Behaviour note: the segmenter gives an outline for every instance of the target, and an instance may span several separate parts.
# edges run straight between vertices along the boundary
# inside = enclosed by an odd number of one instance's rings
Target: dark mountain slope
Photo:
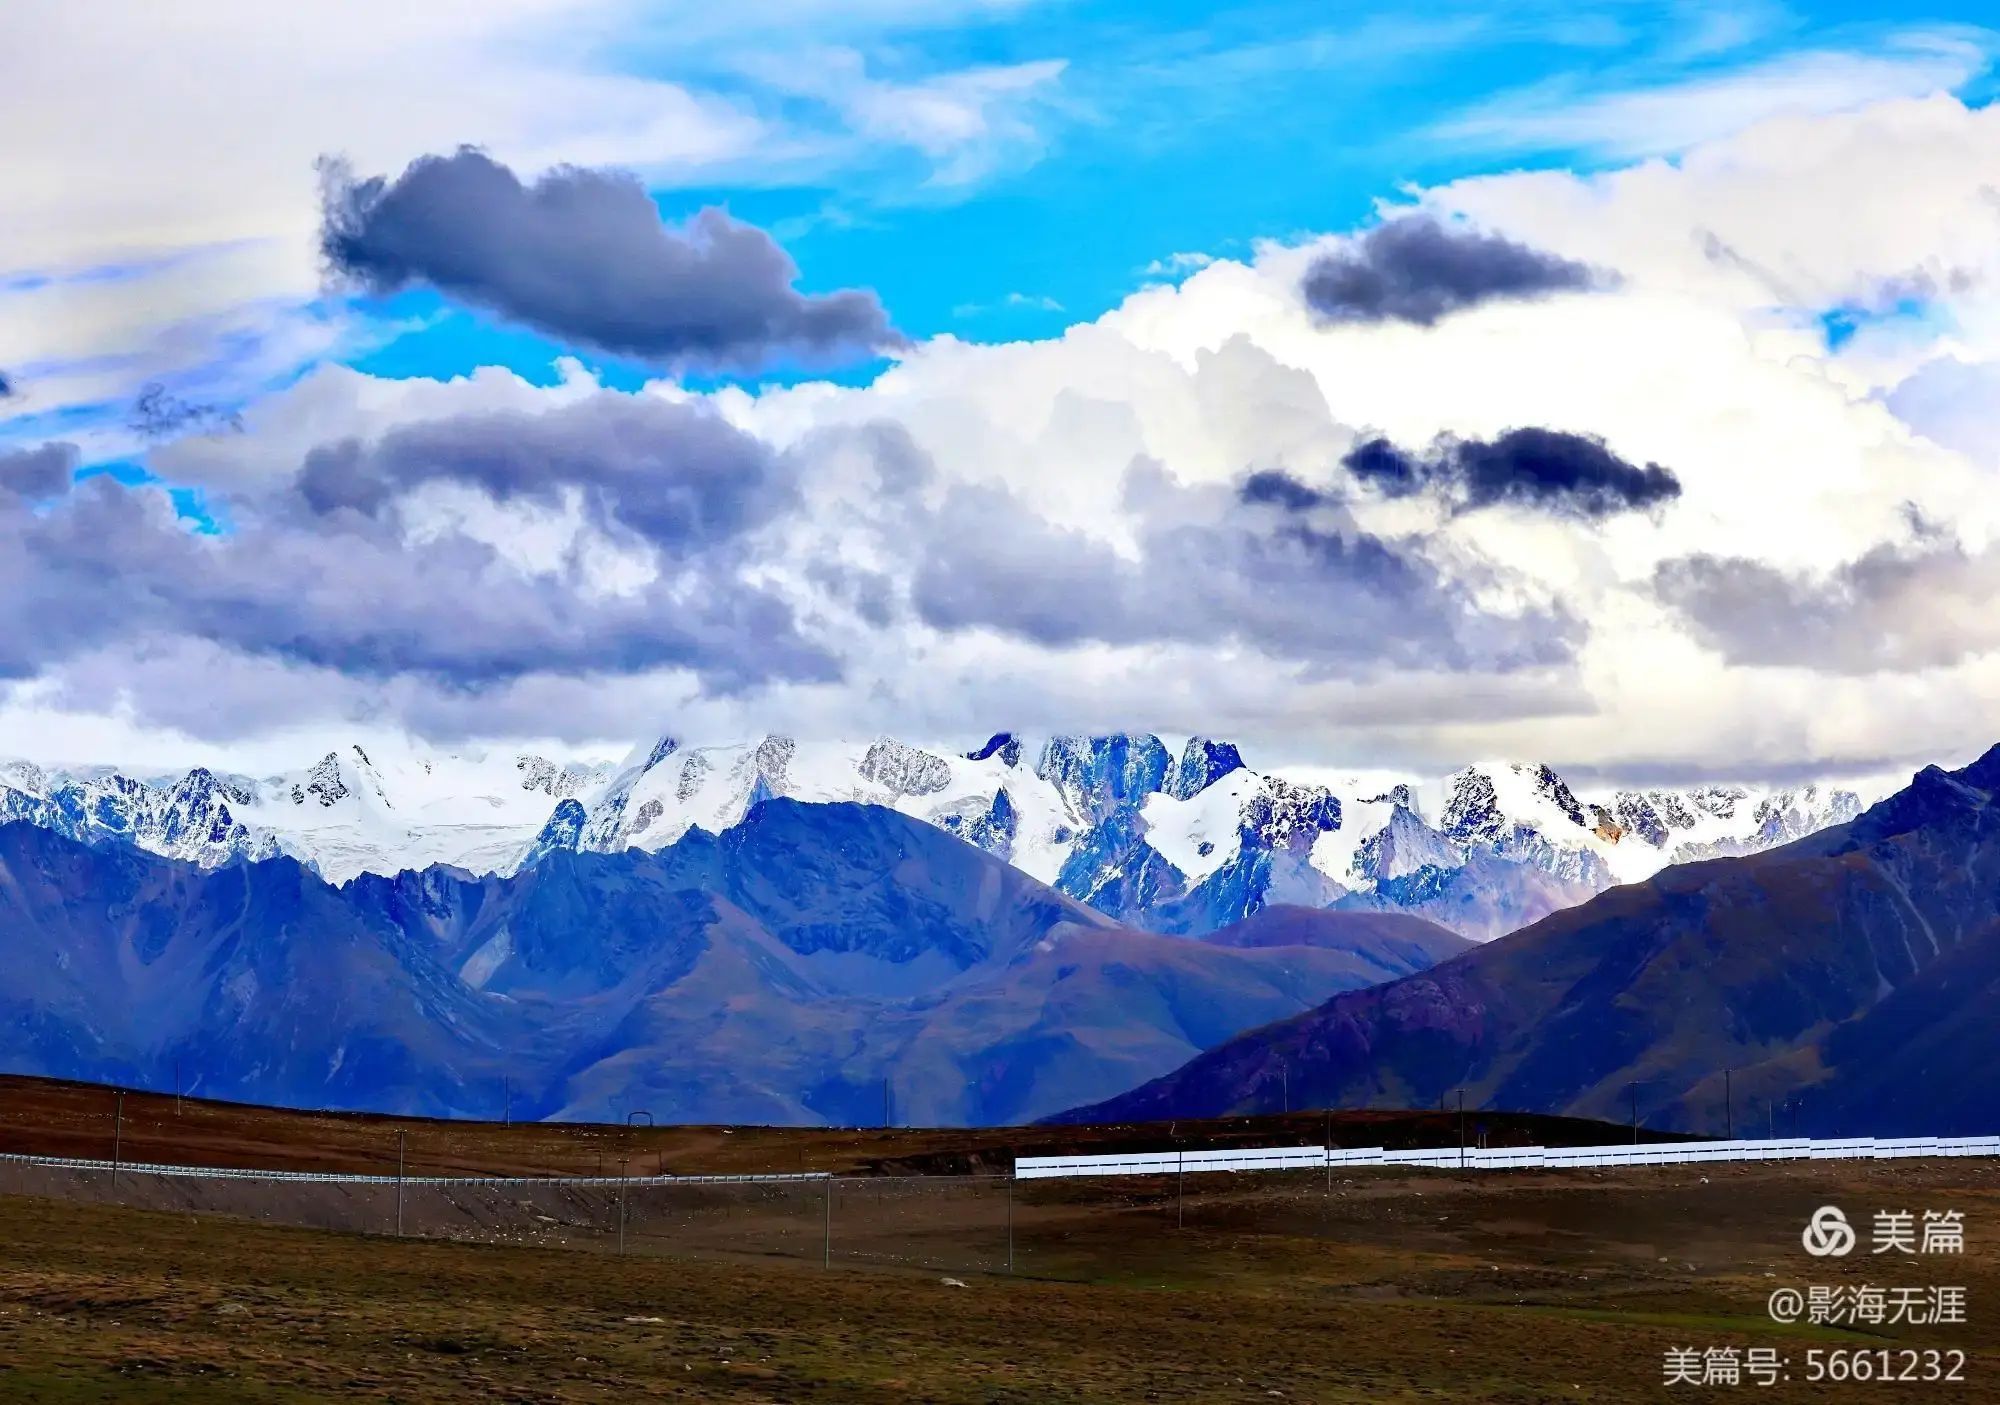
[[[1129,931],[934,827],[881,808],[769,801],[721,838],[697,831],[660,853],[553,853],[516,878],[478,878],[444,868],[330,887],[289,859],[202,870],[124,847],[90,848],[30,824],[0,825],[0,1068],[168,1088],[178,1065],[189,1090],[258,1102],[494,1116],[509,1085],[516,1114],[618,1117],[641,1107],[662,1120],[849,1122],[877,1120],[886,1079],[900,1117],[946,1123],[1026,1120],[1159,1074],[1238,1029],[1309,1008],[1334,991],[1415,969],[1460,944],[1446,932],[1420,928],[1384,942],[1369,922],[1333,916],[1302,943],[1234,947]]]
[[[1977,1015],[1997,969],[1991,930],[2000,908],[2000,748],[1956,774],[1933,768],[1854,821],[1762,855],[1687,865],[1617,890],[1421,974],[1336,998],[1307,1015],[1242,1035],[1130,1094],[1065,1115],[1076,1120],[1212,1115],[1273,1107],[1286,1069],[1295,1104],[1427,1106],[1462,1089],[1469,1104],[1615,1118],[1635,1099],[1642,1118],[1687,1130],[1722,1130],[1723,1069],[1744,1070],[1733,1082],[1739,1113],[1801,1097],[1802,1129],[1892,1131],[2000,1124],[2000,1097],[1947,1069],[1986,1066],[2000,1050],[2000,1026]]]

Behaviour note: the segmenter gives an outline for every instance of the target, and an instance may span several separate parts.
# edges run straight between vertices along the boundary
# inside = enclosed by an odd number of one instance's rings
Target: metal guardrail
[[[1014,1179],[1036,1179],[1378,1166],[1481,1170],[1598,1167],[1762,1161],[1982,1156],[2000,1157],[2000,1136],[1956,1138],[1919,1137],[1818,1139],[1792,1138],[1551,1148],[1537,1146],[1399,1149],[1289,1146],[1016,1158]],[[392,1174],[287,1171],[0,1153],[0,1164],[172,1177],[298,1183],[467,1187],[558,1185],[632,1187],[719,1184],[815,1183],[835,1178],[832,1172],[619,1176],[399,1176]]]
[[[97,1171],[178,1177],[304,1183],[370,1184],[416,1186],[512,1186],[521,1185],[620,1186],[816,1182],[832,1178],[829,1172],[630,1176],[473,1176],[457,1177],[351,1173],[304,1172],[135,1162],[123,1160],[65,1158],[19,1154],[0,1154],[0,1165],[20,1165],[76,1171]]]
[[[1014,1175],[1026,1179],[1371,1166],[1482,1170],[1628,1166],[1781,1160],[1890,1159],[1921,1157],[2000,1156],[2000,1136],[1953,1138],[1919,1137],[1814,1139],[1791,1138],[1552,1148],[1538,1146],[1388,1150],[1381,1148],[1278,1147],[1017,1158]]]

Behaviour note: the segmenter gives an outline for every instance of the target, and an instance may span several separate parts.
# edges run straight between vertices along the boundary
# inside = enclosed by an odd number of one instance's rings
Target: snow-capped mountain
[[[510,866],[560,801],[599,786],[604,770],[533,755],[448,755],[347,745],[294,772],[258,779],[197,768],[178,778],[134,777],[111,771],[53,772],[22,761],[0,765],[0,820],[24,819],[85,842],[122,841],[159,855],[209,867],[284,854],[297,858],[329,882],[342,883],[365,872],[388,874],[442,863],[482,874]]]
[[[857,744],[804,744],[781,736],[725,747],[684,747],[669,738],[636,752],[600,792],[560,807],[523,862],[556,848],[656,850],[695,828],[721,833],[769,796],[882,805],[937,825],[1120,920],[1172,933],[1211,931],[1274,903],[1413,911],[1477,939],[1495,936],[1618,883],[1644,878],[1673,862],[1760,850],[1855,816],[1861,805],[1855,792],[1815,786],[1776,791],[1713,786],[1693,791],[1620,792],[1585,802],[1548,767],[1496,763],[1470,767],[1435,783],[1328,785],[1250,770],[1234,745],[1195,736],[1176,754],[1154,735],[1058,736],[1037,743],[1003,732],[968,754],[926,750],[887,738]]]
[[[1069,746],[1051,742],[1031,764],[1020,740],[1003,733],[969,755],[923,750],[886,737],[863,743],[804,744],[781,735],[737,745],[684,747],[670,737],[634,752],[599,791],[553,813],[533,852],[563,846],[606,852],[635,847],[652,851],[672,844],[694,827],[718,834],[740,822],[759,801],[777,796],[812,802],[855,802],[889,807],[954,833],[1043,882],[1052,881],[1092,815],[1118,809],[1128,792],[1142,796],[1162,784],[1168,758],[1157,738],[1142,739],[1158,752],[1158,764],[1125,755],[1140,739],[1101,739],[1112,759],[1071,759]]]
[[[668,737],[638,748],[619,766],[595,766],[520,754],[435,755],[413,748],[340,746],[298,771],[261,780],[198,769],[176,779],[43,771],[25,762],[0,766],[0,821],[20,818],[89,842],[121,842],[207,867],[288,853],[331,882],[445,864],[477,874],[518,872],[557,851],[661,850],[695,830],[723,834],[768,798],[880,805],[937,826],[1119,920],[1167,933],[1209,932],[1274,904],[1416,912],[1470,937],[1487,939],[1675,862],[1756,852],[1854,817],[1862,802],[1853,791],[1812,784],[1786,790],[1717,786],[1579,795],[1549,767],[1485,762],[1436,781],[1330,780],[1252,770],[1230,743],[1195,736],[1177,749],[1147,733],[1031,739],[1003,732],[967,753],[880,737],[868,742],[807,742],[780,736],[731,745],[687,745]]]

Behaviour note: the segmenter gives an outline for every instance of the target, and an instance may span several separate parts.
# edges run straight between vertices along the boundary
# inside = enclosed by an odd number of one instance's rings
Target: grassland
[[[0,1398],[49,1401],[610,1400],[897,1402],[1524,1401],[1704,1398],[2000,1400],[2000,1165],[1971,1161],[1641,1168],[1617,1172],[1269,1174],[1041,1184],[881,1177],[843,1185],[829,1270],[820,1266],[814,1197],[634,1217],[626,1255],[602,1234],[579,1251],[303,1230],[215,1215],[0,1194]],[[1965,1383],[1662,1391],[1661,1355],[1669,1346],[1746,1346],[1935,1345],[1969,1352]],[[1963,1284],[1971,1315],[1965,1326],[1840,1329],[1772,1324],[1764,1303],[1775,1286]],[[1874,1209],[1960,1209],[1969,1228],[1963,1257],[1810,1259],[1797,1236],[1813,1207],[1838,1203],[1864,1223]],[[842,1154],[882,1164],[973,1153],[943,1133],[883,1134]],[[754,1160],[763,1134],[660,1130]],[[833,1157],[843,1142],[816,1133],[805,1154]]]

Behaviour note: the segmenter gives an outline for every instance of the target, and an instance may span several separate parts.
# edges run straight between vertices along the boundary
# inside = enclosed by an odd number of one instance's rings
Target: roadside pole
[[[1014,1177],[1010,1174],[1007,1179],[1007,1209],[1006,1218],[1007,1240],[1006,1271],[1011,1275],[1014,1270]]]
[[[834,1185],[834,1175],[829,1174],[823,1186],[823,1249],[822,1264],[823,1268],[830,1268],[831,1260],[831,1251],[832,1201]]]
[[[1184,1149],[1177,1149],[1177,1229],[1184,1228],[1184,1193],[1185,1181],[1184,1160],[1185,1154]]]
[[[1466,1126],[1464,1102],[1464,1094],[1462,1088],[1457,1091],[1459,1135],[1460,1168],[1465,1170],[1467,1153],[1466,1140]]]
[[[112,1184],[115,1190],[118,1183],[122,1149],[122,1113],[124,1093],[122,1089],[114,1092],[114,1139],[112,1165]]]
[[[1725,1140],[1733,1140],[1733,1099],[1732,1078],[1733,1070],[1725,1069]]]
[[[1325,1197],[1330,1206],[1333,1179],[1332,1172],[1331,1110],[1329,1106],[1324,1114],[1323,1149],[1325,1156]]]
[[[396,1188],[395,1201],[396,1235],[401,1238],[404,1234],[404,1188],[406,1157],[406,1133],[400,1130],[397,1134],[398,1147]]]
[[[627,1214],[626,1201],[629,1157],[620,1157],[620,1186],[618,1204],[618,1252],[622,1256],[625,1252],[626,1224]]]

